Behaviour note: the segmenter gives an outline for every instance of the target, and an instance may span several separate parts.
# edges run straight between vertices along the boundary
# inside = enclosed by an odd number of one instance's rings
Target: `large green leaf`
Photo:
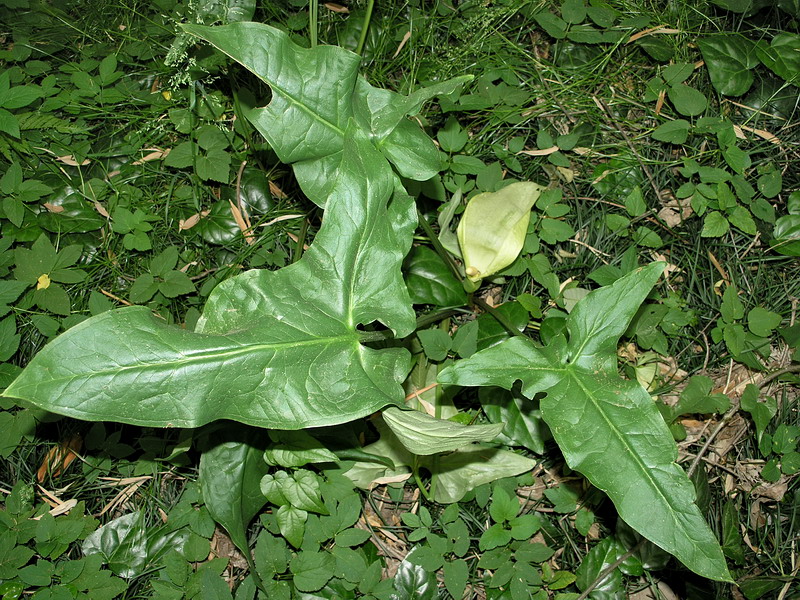
[[[256,430],[245,429],[240,426],[228,426],[221,433],[216,427],[209,433],[204,451],[201,455],[198,476],[205,504],[213,519],[227,530],[231,539],[247,558],[251,555],[246,533],[249,523],[268,501],[260,489],[260,481],[270,468],[263,458],[264,444],[259,445]]]
[[[522,380],[524,395],[531,397],[539,392],[547,392],[540,405],[541,412],[570,467],[584,474],[594,485],[608,494],[622,518],[643,535],[675,556],[695,572],[713,579],[731,581],[718,543],[694,502],[694,488],[682,469],[676,464],[677,448],[651,397],[638,383],[621,379],[616,370],[616,347],[619,339],[662,271],[664,264],[656,263],[627,275],[611,285],[592,292],[579,302],[567,319],[568,342],[559,336],[543,349],[525,338],[516,337],[458,362],[444,370],[439,377],[440,383],[468,385],[497,385],[510,389],[516,380]]]
[[[57,413],[89,420],[113,420],[140,425],[196,427],[218,419],[229,419],[261,427],[293,429],[342,423],[368,414],[404,397],[401,385],[409,366],[407,350],[399,348],[376,350],[361,345],[357,326],[379,320],[403,337],[415,329],[415,318],[399,266],[410,245],[415,219],[412,199],[398,192],[389,165],[367,140],[355,133],[345,146],[343,159],[322,226],[313,244],[300,261],[279,271],[250,271],[224,282],[212,292],[195,333],[168,326],[140,306],[105,312],[72,328],[40,351],[5,393]]]
[[[294,44],[284,32],[264,24],[247,22],[218,27],[183,24],[184,31],[203,39],[241,64],[270,86],[273,98],[267,106],[249,111],[248,118],[267,140],[283,162],[293,164],[298,182],[309,198],[320,206],[324,206],[341,159],[348,123],[353,118],[359,130],[365,134],[395,166],[404,177],[422,181],[433,177],[439,170],[438,151],[428,136],[414,123],[406,119],[406,115],[416,113],[424,102],[437,94],[450,94],[473,77],[463,76],[423,89],[406,96],[373,87],[357,74],[361,57],[337,46],[321,46],[308,50]]]
[[[755,52],[755,44],[750,40],[738,34],[727,33],[723,35],[698,39],[697,44],[701,51],[713,84],[720,94],[730,96],[738,96],[747,92],[750,88],[754,78],[752,70],[759,62]]]

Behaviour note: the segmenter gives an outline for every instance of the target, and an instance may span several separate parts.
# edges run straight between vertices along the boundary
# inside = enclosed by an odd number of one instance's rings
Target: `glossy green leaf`
[[[312,592],[320,589],[333,577],[335,566],[335,558],[330,554],[326,552],[316,552],[308,550],[299,553],[291,560],[290,569],[294,576],[294,581],[295,587],[302,592]]]
[[[697,44],[701,51],[713,85],[720,94],[728,96],[739,96],[747,92],[750,88],[754,78],[752,70],[758,63],[758,58],[755,51],[755,43],[741,35],[729,32],[722,35],[697,39]]]
[[[432,600],[437,597],[437,589],[436,574],[428,571],[413,562],[414,555],[420,551],[421,547],[415,547],[399,565],[393,583],[394,591],[391,596],[392,600]]]
[[[291,431],[271,430],[268,435],[275,443],[264,450],[264,459],[267,464],[282,467],[300,467],[309,463],[332,462],[337,462],[338,458],[319,441],[303,430]]]
[[[5,393],[58,413],[89,420],[114,420],[141,425],[195,427],[223,418],[268,428],[293,429],[347,422],[404,398],[401,384],[408,367],[408,352],[402,348],[372,349],[361,345],[357,326],[379,320],[402,336],[414,330],[415,320],[400,271],[401,260],[408,249],[415,218],[411,199],[395,192],[395,181],[386,162],[365,139],[350,139],[323,224],[313,244],[300,261],[279,271],[250,271],[224,282],[212,292],[195,333],[166,325],[141,306],[105,312],[68,330],[38,353]]]
[[[128,578],[139,576],[160,563],[164,555],[171,550],[177,550],[182,553],[192,544],[192,538],[198,537],[187,528],[170,530],[168,525],[148,526],[144,511],[139,510],[124,515],[110,521],[87,536],[82,545],[84,555],[89,556],[99,554],[115,574]]]
[[[570,467],[584,474],[594,485],[608,494],[622,518],[649,539],[673,554],[694,571],[709,578],[729,581],[730,577],[717,541],[694,503],[694,487],[676,462],[677,448],[650,395],[637,383],[621,379],[617,373],[617,342],[662,271],[664,264],[656,263],[630,273],[611,285],[592,292],[576,305],[565,321],[569,340],[557,335],[547,347],[541,348],[524,338],[516,337],[448,367],[439,376],[440,383],[467,385],[498,385],[509,389],[520,379],[523,393],[530,398],[541,392],[548,393],[541,401],[542,414]]]
[[[348,124],[352,118],[357,127],[395,166],[403,177],[422,181],[432,178],[438,171],[438,150],[418,125],[406,119],[406,115],[416,113],[424,102],[436,95],[453,93],[473,77],[464,76],[423,89],[406,96],[373,87],[357,74],[361,57],[337,46],[320,46],[308,50],[294,44],[286,33],[265,24],[244,22],[214,28],[198,25],[181,25],[185,31],[203,39],[241,64],[270,86],[273,97],[269,105],[249,111],[247,117],[264,136],[282,161],[293,165],[298,182],[309,198],[324,207],[341,160]]]
[[[208,435],[206,446],[200,458],[198,478],[205,504],[212,518],[226,529],[231,539],[245,556],[249,556],[249,546],[247,536],[247,528],[250,522],[266,503],[267,500],[260,490],[259,481],[269,468],[262,458],[263,447],[259,447],[258,441],[262,436],[253,429],[238,427],[227,427],[220,431],[215,428]]]
[[[541,185],[530,182],[518,182],[509,185],[496,192],[478,194],[469,201],[457,228],[458,239],[468,278],[472,281],[476,282],[503,269],[516,259],[523,247],[526,235],[532,207],[544,189]]]
[[[797,83],[800,79],[800,35],[791,33],[780,33],[773,38],[768,47],[765,42],[759,43],[756,48],[757,55],[761,62],[788,83]]]
[[[408,451],[418,455],[429,455],[456,450],[475,442],[488,442],[495,438],[503,429],[503,424],[475,425],[467,426],[451,421],[434,418],[423,412],[402,410],[394,407],[390,407],[383,411],[383,419]]]
[[[542,420],[537,401],[530,400],[517,393],[513,393],[498,387],[481,387],[477,393],[483,410],[490,422],[503,424],[503,430],[498,440],[512,446],[522,446],[537,454],[544,454],[544,441],[550,437],[546,426]]]
[[[710,394],[714,382],[707,376],[692,376],[681,394],[679,401],[671,410],[675,418],[681,415],[692,414],[724,413],[730,406],[730,400],[725,394]]]
[[[406,273],[406,282],[412,302],[416,304],[432,304],[440,306],[459,306],[465,304],[467,300],[466,294],[461,284],[442,260],[438,254],[426,246],[417,246],[412,249],[404,265],[404,269]]]
[[[614,537],[606,537],[590,550],[581,563],[575,573],[577,587],[584,592],[597,578],[605,570],[624,554],[626,550]],[[590,597],[597,600],[623,600],[627,596],[622,585],[623,581],[620,569],[616,568],[601,581],[594,589]]]
[[[800,256],[800,215],[794,214],[789,214],[781,217],[777,219],[773,232],[774,237],[769,244],[778,252],[788,256]]]

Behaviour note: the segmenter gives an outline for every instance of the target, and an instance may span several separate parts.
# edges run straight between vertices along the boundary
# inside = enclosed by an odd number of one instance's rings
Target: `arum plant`
[[[377,338],[410,336],[417,324],[401,270],[417,222],[414,200],[405,193],[400,177],[425,180],[439,171],[439,153],[428,136],[410,118],[428,98],[457,90],[469,77],[447,81],[405,96],[373,87],[358,74],[359,56],[337,47],[298,48],[284,33],[262,24],[238,23],[219,27],[185,26],[186,31],[205,40],[253,72],[273,90],[270,104],[246,114],[283,161],[292,165],[299,184],[310,199],[325,209],[322,225],[312,245],[299,261],[275,272],[251,270],[220,284],[211,294],[194,332],[169,326],[144,307],[128,307],[96,315],[65,332],[39,351],[4,394],[59,414],[87,420],[109,420],[147,426],[196,428],[222,420],[273,430],[293,430],[340,425],[383,409],[382,440],[401,466],[423,455],[432,469],[462,476],[443,486],[436,498],[447,503],[463,495],[469,465],[506,458],[479,445],[496,437],[498,426],[461,426],[403,410],[403,383],[411,367],[410,353],[400,344],[379,348],[368,345]],[[541,409],[570,465],[611,496],[624,520],[700,574],[719,580],[730,580],[719,546],[694,503],[689,481],[675,462],[675,447],[649,396],[639,385],[616,376],[616,343],[662,269],[654,264],[586,297],[567,319],[568,340],[558,336],[545,348],[519,337],[455,363],[440,374],[440,383],[510,386],[521,378],[525,395],[547,392]],[[258,487],[268,468],[258,429],[226,426],[207,443],[200,464],[200,480],[208,510],[248,555],[246,526],[267,500]],[[525,199],[506,198],[515,208],[495,213],[514,218],[493,231],[510,230],[517,239],[540,189],[528,183]],[[471,266],[487,275],[509,258],[486,256],[480,251]],[[531,467],[525,458],[501,473],[509,476]],[[307,437],[295,452],[308,451]],[[484,471],[478,481],[493,480]]]

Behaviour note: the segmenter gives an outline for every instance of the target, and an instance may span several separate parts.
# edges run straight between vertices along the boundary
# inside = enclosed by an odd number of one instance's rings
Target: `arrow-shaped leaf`
[[[538,392],[547,392],[540,405],[542,416],[548,424],[570,467],[584,474],[594,485],[608,494],[623,519],[651,541],[674,555],[693,571],[712,579],[731,581],[718,541],[695,505],[694,488],[685,473],[676,463],[677,449],[665,424],[649,394],[637,383],[621,379],[617,374],[615,350],[618,340],[663,270],[663,264],[656,263],[625,276],[612,285],[592,292],[579,302],[567,320],[568,342],[558,338],[545,348],[539,348],[530,341],[517,337],[457,362],[440,373],[439,382],[466,385],[497,385],[510,389],[516,380],[522,380],[524,395],[531,397]]]
[[[242,22],[218,27],[185,24],[181,27],[187,32],[203,39],[242,65],[270,86],[273,98],[267,106],[250,110],[247,117],[268,141],[283,163],[293,163],[297,180],[308,197],[320,206],[324,206],[338,167],[349,121],[354,118],[358,130],[368,136],[404,177],[419,180],[429,179],[438,172],[438,150],[421,128],[404,117],[416,112],[424,102],[436,95],[453,93],[473,76],[463,76],[419,90],[408,96],[373,87],[357,74],[361,57],[340,47],[327,46],[305,49],[293,43],[286,33],[265,24]]]
[[[342,423],[370,413],[404,397],[400,384],[408,370],[408,351],[398,348],[376,350],[360,345],[357,326],[379,320],[402,336],[411,333],[416,323],[399,266],[408,250],[415,221],[412,199],[396,192],[396,181],[388,164],[367,140],[357,134],[347,142],[323,224],[312,246],[299,262],[278,271],[249,271],[218,286],[210,296],[196,334],[166,325],[141,306],[106,312],[73,327],[41,350],[4,394],[62,414],[89,420],[113,420],[140,425],[196,427],[218,419],[230,419],[262,427],[293,429]]]

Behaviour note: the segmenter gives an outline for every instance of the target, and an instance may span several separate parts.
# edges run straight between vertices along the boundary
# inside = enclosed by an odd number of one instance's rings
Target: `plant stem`
[[[422,329],[429,325],[458,314],[460,311],[453,309],[445,309],[445,310],[428,313],[417,318],[416,323],[416,329]]]
[[[425,487],[424,484],[419,476],[418,465],[418,458],[415,454],[412,469],[414,479],[422,495],[428,502],[432,501],[428,491]]]
[[[364,47],[369,27],[374,6],[374,0],[368,0],[366,12],[362,24],[362,29],[357,47],[355,51],[356,54],[361,55]]]
[[[459,282],[463,282],[464,277],[450,255],[441,243],[438,237],[423,214],[417,209],[418,222],[424,231],[436,252],[450,269]]]
[[[309,33],[310,47],[314,49],[317,45],[318,21],[318,0],[310,0],[309,5]]]
[[[297,241],[294,252],[292,258],[292,263],[298,262],[302,256],[308,229],[308,219],[304,219],[301,223],[300,230],[298,234]]]
[[[512,336],[520,336],[524,335],[516,328],[513,325],[503,314],[494,307],[490,305],[483,299],[473,295],[470,295],[470,301],[477,305],[490,315]]]

